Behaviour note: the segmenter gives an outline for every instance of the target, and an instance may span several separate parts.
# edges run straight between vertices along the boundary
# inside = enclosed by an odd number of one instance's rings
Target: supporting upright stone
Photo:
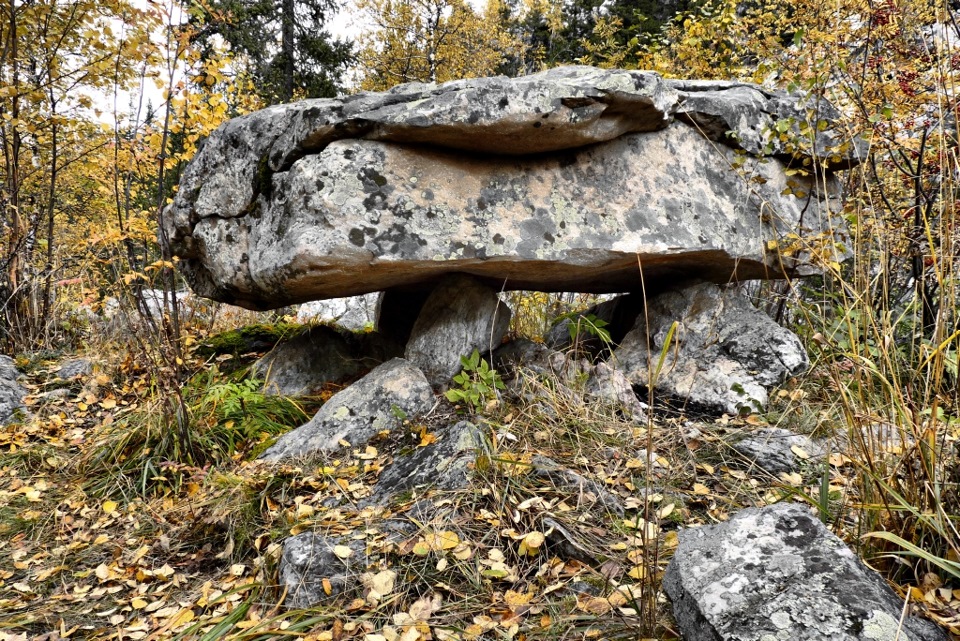
[[[649,300],[645,311],[614,353],[614,362],[635,386],[653,386],[660,392],[684,398],[707,407],[733,413],[756,411],[765,407],[768,399],[767,388],[805,371],[809,363],[805,350],[797,337],[755,308],[740,290],[704,283],[664,293]]]
[[[511,315],[509,308],[501,302],[495,291],[467,275],[455,274],[447,277],[436,287],[426,301],[412,330],[404,356],[420,368],[434,387],[446,387],[462,368],[460,357],[470,355],[475,349],[482,353],[490,351],[499,346],[508,327]]]

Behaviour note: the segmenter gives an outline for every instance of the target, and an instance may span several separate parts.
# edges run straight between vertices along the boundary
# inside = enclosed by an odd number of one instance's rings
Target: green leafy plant
[[[461,356],[462,371],[453,377],[453,381],[460,387],[451,389],[446,392],[447,399],[454,403],[462,402],[468,404],[475,412],[479,412],[487,402],[496,398],[497,390],[504,389],[503,381],[496,370],[492,368],[486,360],[481,359],[479,352],[476,348],[469,357]]]
[[[575,344],[584,333],[597,338],[607,346],[611,344],[611,336],[609,330],[606,329],[609,323],[593,314],[587,314],[585,315],[578,315],[576,322],[572,322],[568,325],[568,329],[571,339]]]

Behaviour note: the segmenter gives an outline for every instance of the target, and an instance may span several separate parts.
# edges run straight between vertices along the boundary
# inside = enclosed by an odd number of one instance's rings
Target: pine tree
[[[218,36],[227,44],[241,68],[253,81],[258,94],[266,104],[288,102],[296,97],[314,98],[335,96],[341,89],[341,79],[346,67],[353,59],[352,44],[332,37],[325,27],[329,17],[336,9],[336,0],[213,0],[194,4],[190,17],[197,34],[192,38],[205,59],[217,55]]]

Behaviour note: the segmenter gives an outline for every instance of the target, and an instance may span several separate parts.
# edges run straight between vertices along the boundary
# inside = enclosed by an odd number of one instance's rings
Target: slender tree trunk
[[[9,323],[8,331],[15,333],[22,330],[26,310],[23,304],[22,286],[23,274],[22,249],[25,232],[25,227],[20,209],[19,192],[19,169],[20,151],[22,142],[17,122],[19,118],[19,97],[15,92],[10,99],[9,143],[5,147],[5,160],[6,178],[4,187],[6,192],[5,215],[8,222],[7,262],[6,269],[7,300],[0,302],[3,306]],[[8,42],[7,51],[10,68],[11,86],[15,88],[19,86],[20,75],[17,30],[17,0],[8,0]],[[8,340],[16,340],[16,336],[8,336]]]
[[[55,215],[56,183],[58,175],[58,127],[55,119],[56,115],[57,102],[53,97],[53,92],[51,88],[51,113],[53,118],[51,125],[51,151],[50,180],[48,192],[47,212],[47,240],[45,274],[42,309],[39,327],[46,327],[49,320],[51,301],[51,285],[53,277],[53,258],[55,243]]]
[[[295,0],[282,0],[281,52],[283,61],[283,92],[281,98],[283,102],[290,102],[293,97],[294,83],[295,13]]]

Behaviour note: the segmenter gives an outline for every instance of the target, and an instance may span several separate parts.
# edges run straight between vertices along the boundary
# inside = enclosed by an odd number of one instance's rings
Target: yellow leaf
[[[646,520],[639,516],[632,519],[624,519],[622,522],[626,528],[635,530],[639,532],[642,539],[645,541],[653,540],[658,536],[660,529],[657,524]]]
[[[585,595],[578,600],[577,609],[595,615],[603,615],[608,613],[613,608],[608,600],[604,598]]]
[[[797,457],[803,460],[806,460],[810,458],[810,454],[805,450],[801,447],[797,445],[792,445],[790,449]]]
[[[328,578],[323,578],[321,582],[324,593],[329,597],[332,593],[332,584]]]
[[[172,617],[168,623],[171,628],[176,628],[191,622],[195,617],[194,612],[188,608],[183,608]]]
[[[520,546],[520,554],[524,555],[535,556],[545,541],[545,535],[539,531],[532,531],[524,536]]]
[[[108,398],[100,402],[99,404],[102,408],[107,410],[115,408],[117,405],[116,399]]]
[[[646,570],[643,566],[637,565],[632,568],[628,573],[628,576],[632,578],[638,580],[643,580],[646,576]]]
[[[437,438],[435,434],[425,431],[422,433],[419,447],[425,447],[437,441]]]
[[[664,537],[663,545],[665,549],[672,549],[678,546],[679,540],[678,533],[675,531],[668,531]]]
[[[131,602],[131,607],[136,610],[142,609],[146,606],[148,602],[144,599],[140,597],[135,597]]]
[[[420,556],[425,556],[429,554],[431,549],[430,545],[426,541],[420,540],[414,546],[412,550],[413,554]]]
[[[504,601],[509,607],[513,608],[527,604],[532,600],[533,594],[528,592],[522,593],[511,590],[507,590],[504,596]]]
[[[389,570],[384,570],[372,575],[365,575],[366,579],[364,583],[367,587],[381,596],[385,596],[391,593],[394,589],[396,577],[396,572]]]
[[[706,486],[700,483],[694,483],[693,488],[693,492],[698,495],[710,495],[710,490]]]
[[[459,545],[460,540],[457,534],[451,531],[441,531],[434,534],[431,543],[433,548],[437,550],[450,550],[455,548]]]
[[[346,559],[353,555],[353,550],[346,546],[342,545],[334,546],[333,551],[336,556],[342,559]]]
[[[795,486],[800,486],[803,481],[801,475],[795,472],[790,473],[782,472],[780,475],[781,479],[788,484]]]

